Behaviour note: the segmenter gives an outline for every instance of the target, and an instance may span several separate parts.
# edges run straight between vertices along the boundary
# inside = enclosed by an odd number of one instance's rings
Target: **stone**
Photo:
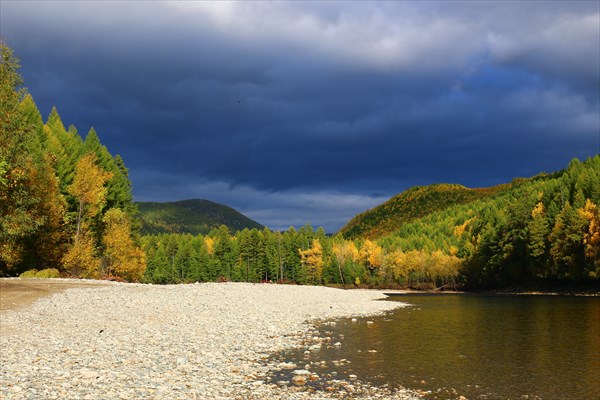
[[[299,370],[295,370],[291,373],[294,375],[299,376],[303,376],[310,375],[311,373],[311,372],[305,369],[301,369]]]
[[[305,385],[306,383],[306,377],[302,375],[297,375],[292,378],[292,383],[298,386]]]

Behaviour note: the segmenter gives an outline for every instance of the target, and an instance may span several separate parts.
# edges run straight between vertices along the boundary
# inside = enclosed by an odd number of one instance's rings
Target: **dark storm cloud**
[[[595,2],[305,2],[282,3],[236,2],[23,2],[0,2],[2,34],[22,60],[26,84],[44,114],[56,103],[65,123],[74,123],[84,135],[92,124],[112,152],[122,154],[131,171],[137,200],[170,200],[199,197],[225,202],[275,229],[309,222],[334,231],[353,215],[412,185],[449,181],[479,187],[564,167],[572,157],[584,158],[599,152],[600,10]]]

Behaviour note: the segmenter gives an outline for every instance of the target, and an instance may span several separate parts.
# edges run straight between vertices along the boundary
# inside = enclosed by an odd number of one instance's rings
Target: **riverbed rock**
[[[267,382],[271,369],[294,369],[297,365],[273,361],[269,357],[273,353],[301,346],[301,341],[309,339],[314,347],[320,334],[310,323],[335,318],[379,314],[401,307],[403,303],[374,301],[384,297],[380,291],[347,291],[322,287],[231,283],[182,285],[157,285],[114,283],[92,284],[85,287],[72,288],[41,299],[27,307],[0,312],[0,398],[10,400],[32,397],[42,399],[160,398],[179,399],[204,398],[303,399],[336,397],[337,392],[307,390],[299,392],[292,386]],[[318,376],[307,371],[293,375],[297,382]],[[409,399],[415,396],[410,392],[394,395],[386,392],[387,398]]]

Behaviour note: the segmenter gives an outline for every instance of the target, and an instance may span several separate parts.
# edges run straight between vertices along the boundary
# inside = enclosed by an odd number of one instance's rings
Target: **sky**
[[[309,223],[333,233],[354,216],[413,186],[445,182],[481,188],[563,168],[575,157],[583,160],[600,152],[600,1],[459,1],[327,2],[75,1],[0,1],[0,35],[21,59],[23,79],[45,119],[54,105],[66,125],[74,124],[84,137],[92,126],[111,153],[121,155],[129,169],[136,201],[167,201],[202,198],[227,204],[268,227],[278,230]]]

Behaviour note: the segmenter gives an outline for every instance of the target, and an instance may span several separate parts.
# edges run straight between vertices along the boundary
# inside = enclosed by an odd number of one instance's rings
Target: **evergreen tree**
[[[20,65],[12,51],[4,42],[0,42],[0,231],[0,270],[15,268],[26,256],[26,241],[47,223],[41,204],[41,190],[37,176],[40,166],[33,157],[31,151],[37,141],[36,134],[28,123],[28,119],[20,105],[26,91],[18,87],[23,83],[18,71]]]
[[[528,252],[535,270],[535,274],[539,275],[543,274],[547,262],[548,248],[546,238],[550,232],[545,213],[543,204],[541,202],[536,205],[531,214],[531,218],[528,224]]]
[[[585,219],[567,202],[558,216],[549,238],[551,245],[550,253],[554,262],[554,275],[559,278],[568,279],[578,279],[582,278],[584,255],[583,234],[586,223]]]

